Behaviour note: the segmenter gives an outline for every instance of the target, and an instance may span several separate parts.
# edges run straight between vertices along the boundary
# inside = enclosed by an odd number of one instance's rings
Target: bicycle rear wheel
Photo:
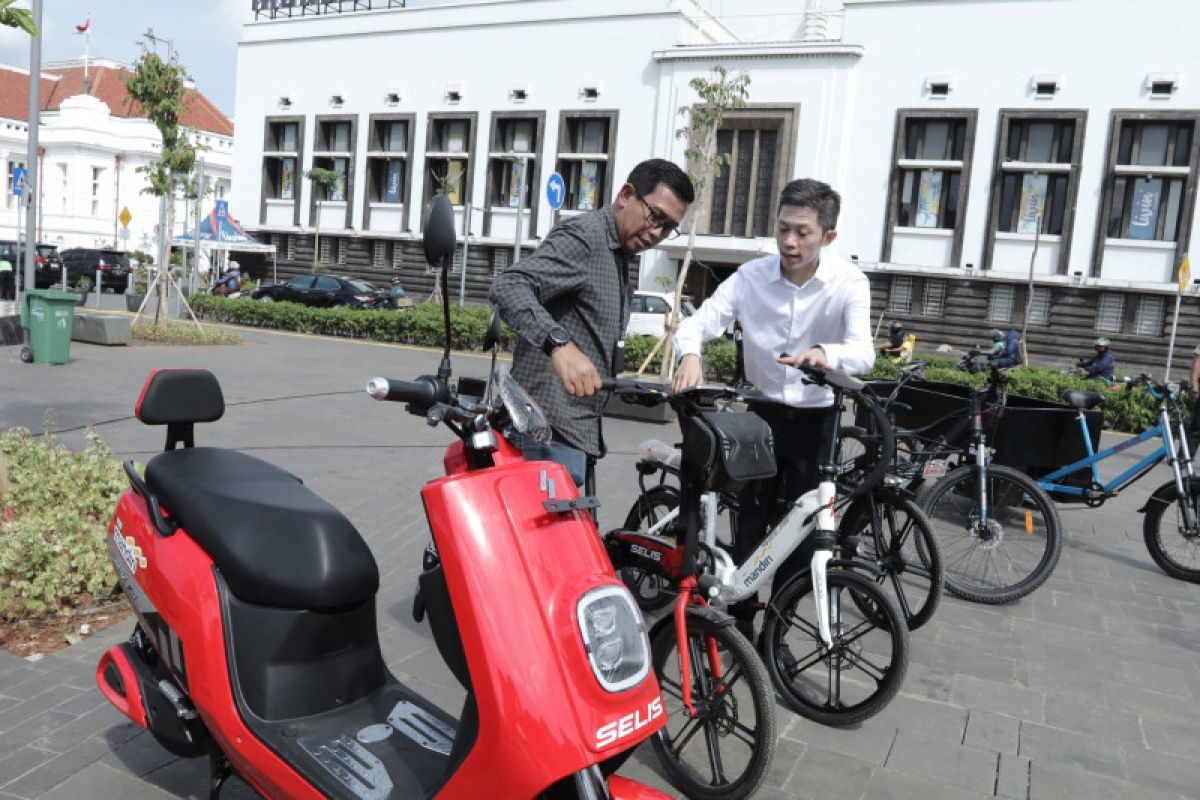
[[[880,572],[875,579],[905,618],[909,630],[916,630],[931,619],[940,601],[943,584],[943,569],[940,551],[929,520],[916,502],[907,496],[886,497],[869,495],[853,504],[844,516],[839,526],[839,536],[856,536],[861,539],[861,555],[874,562]],[[872,503],[877,508],[879,525],[873,524]]]
[[[680,505],[678,490],[670,486],[655,486],[641,495],[628,512],[624,526],[626,530],[644,531],[660,522]],[[638,567],[621,567],[618,571],[619,576],[633,594],[640,608],[646,612],[656,612],[670,604],[676,594],[670,583],[666,578],[648,573]],[[660,531],[660,536],[671,533],[669,523],[666,530]]]
[[[946,591],[971,602],[997,604],[1012,602],[1032,592],[1048,579],[1057,564],[1061,551],[1061,525],[1054,503],[1037,484],[1025,475],[1008,467],[993,464],[988,467],[987,483],[988,515],[985,523],[980,512],[978,467],[971,465],[956,468],[924,491],[918,500],[930,521],[941,552]]]
[[[661,624],[652,643],[654,662],[668,717],[667,725],[652,737],[653,746],[672,784],[690,798],[718,800],[749,797],[763,784],[776,746],[776,710],[770,682],[763,665],[751,644],[737,631],[731,618],[714,610],[691,605],[687,611],[687,643],[690,660],[691,698],[699,714],[691,719],[683,702],[680,664],[674,624]],[[713,673],[709,650],[715,650],[720,668],[720,678]]]
[[[852,570],[830,568],[827,577],[833,647],[827,649],[820,636],[810,574],[805,570],[793,580],[769,604],[760,643],[771,679],[786,705],[798,714],[826,725],[841,726],[857,723],[878,713],[896,695],[904,681],[909,658],[909,632],[900,613],[875,582]]]
[[[1157,491],[1147,505],[1144,520],[1144,540],[1150,555],[1158,566],[1170,576],[1193,583],[1200,583],[1200,480],[1188,480],[1186,498],[1181,498],[1173,481]],[[1183,506],[1186,502],[1191,520],[1191,527],[1186,525],[1183,516]]]

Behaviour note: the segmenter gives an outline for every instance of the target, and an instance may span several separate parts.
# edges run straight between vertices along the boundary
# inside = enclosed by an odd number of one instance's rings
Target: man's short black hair
[[[662,159],[650,159],[637,164],[626,179],[631,184],[640,196],[644,197],[654,191],[660,183],[663,184],[685,203],[692,204],[695,196],[693,184],[685,172],[673,162]]]
[[[780,209],[786,205],[812,209],[817,213],[818,223],[824,231],[835,230],[840,212],[840,195],[826,183],[807,178],[790,181],[782,190],[779,200]]]

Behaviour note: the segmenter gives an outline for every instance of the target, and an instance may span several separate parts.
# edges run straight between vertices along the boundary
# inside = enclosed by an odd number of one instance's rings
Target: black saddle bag
[[[706,411],[684,420],[681,468],[690,481],[708,491],[730,491],[740,489],[746,482],[773,476],[776,472],[772,430],[761,417],[751,411]]]

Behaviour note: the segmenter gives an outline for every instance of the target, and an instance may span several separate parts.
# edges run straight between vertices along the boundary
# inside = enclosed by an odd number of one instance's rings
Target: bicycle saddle
[[[1096,392],[1089,392],[1073,389],[1065,389],[1061,395],[1064,402],[1078,409],[1085,410],[1089,410],[1102,404],[1105,400],[1104,395]]]

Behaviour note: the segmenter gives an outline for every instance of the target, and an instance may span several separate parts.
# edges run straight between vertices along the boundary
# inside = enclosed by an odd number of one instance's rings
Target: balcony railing
[[[265,15],[269,20],[281,17],[288,18],[299,16],[345,13],[375,9],[404,8],[407,0],[250,0],[256,20]]]

